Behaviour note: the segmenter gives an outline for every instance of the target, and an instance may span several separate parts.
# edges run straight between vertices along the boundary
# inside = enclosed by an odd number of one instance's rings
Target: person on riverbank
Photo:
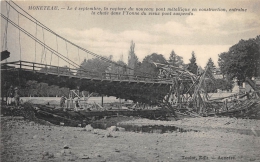
[[[18,87],[15,87],[14,92],[14,94],[15,106],[19,106],[20,104],[20,92]]]
[[[62,96],[60,100],[60,107],[64,109],[64,111],[65,111],[64,107],[65,109],[65,105],[66,97]]]
[[[7,92],[7,105],[11,105],[14,101],[14,90],[12,85],[11,85]]]
[[[74,98],[75,106],[74,110],[77,111],[78,111],[80,107],[79,103],[79,99],[81,98],[78,97],[76,97]]]

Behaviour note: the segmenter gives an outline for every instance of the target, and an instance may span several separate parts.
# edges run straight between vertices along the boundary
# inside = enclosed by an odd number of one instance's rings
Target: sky
[[[135,42],[135,53],[141,62],[145,56],[154,53],[162,54],[167,60],[172,50],[178,55],[183,57],[184,63],[188,63],[191,56],[192,51],[194,51],[197,59],[197,64],[204,68],[210,57],[217,66],[218,55],[223,52],[227,52],[230,47],[238,42],[242,39],[246,40],[260,35],[260,10],[258,9],[260,5],[260,1],[256,0],[233,1],[235,0],[215,1],[192,0],[194,1],[134,1],[130,2],[124,1],[105,1],[101,2],[85,1],[13,1],[40,22],[63,37],[80,46],[90,51],[102,56],[107,56],[112,55],[115,61],[121,59],[126,62],[128,57],[131,41]],[[9,24],[7,32],[7,48],[11,53],[11,57],[7,61],[19,60],[20,56],[24,60],[51,63],[57,65],[57,58],[38,45],[27,36]],[[11,20],[54,49],[56,49],[65,56],[79,64],[85,58],[91,58],[92,56],[78,49],[49,33],[28,20],[11,8],[8,16]],[[116,9],[125,7],[127,12],[131,6],[134,13],[138,9],[151,8],[153,13],[158,9],[167,11],[160,11],[160,15],[121,15],[111,15],[110,7]],[[168,8],[179,8],[189,10],[181,13],[191,13],[194,15],[172,15],[162,16],[162,13],[169,13]],[[59,10],[30,10],[28,6],[58,6]],[[6,22],[2,17],[1,22],[1,46],[4,51],[3,43],[6,41],[5,32],[5,28]],[[90,10],[84,11],[78,8],[94,8],[92,7],[100,8],[103,15],[98,15],[97,9],[93,15]],[[1,13],[7,16],[7,10],[9,6],[5,2],[1,2]],[[209,8],[215,8],[225,11],[199,11],[199,9],[207,9]],[[104,15],[104,7],[108,8],[109,15]],[[242,9],[245,11],[230,11],[230,9]],[[191,11],[196,8],[198,11]],[[176,13],[172,10],[171,14]],[[15,6],[11,1],[11,5]]]

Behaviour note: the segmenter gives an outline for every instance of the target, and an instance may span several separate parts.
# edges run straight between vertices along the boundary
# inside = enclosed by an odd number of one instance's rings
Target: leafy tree
[[[127,67],[126,63],[125,63],[122,61],[117,61],[116,63],[119,65],[113,64],[111,64],[108,68],[106,72],[108,73],[119,74],[126,74],[127,72],[126,65]],[[108,76],[113,78],[115,77],[113,76]],[[122,66],[117,66],[120,65]]]
[[[227,90],[227,91],[231,90],[233,86],[233,82],[231,81],[229,81],[225,79],[216,79],[216,84],[215,82],[216,86],[216,89]]]
[[[236,44],[231,47],[230,47],[228,52],[221,53],[219,56],[218,63],[220,67],[221,72],[226,75],[231,79],[236,78],[238,79],[239,83],[245,81],[246,77],[252,78],[253,76],[257,77],[260,73],[259,71],[260,57],[260,46],[259,35],[256,39],[242,40],[241,40]]]
[[[205,79],[205,88],[207,93],[212,93],[216,92],[217,89],[215,85],[211,80],[207,79]]]
[[[122,66],[117,66],[116,64],[112,64],[111,63],[110,68],[109,72],[111,73],[122,74],[126,74],[126,65],[127,67],[126,63],[125,63],[122,61],[117,61],[116,63]]]
[[[37,81],[33,80],[28,80],[26,83],[26,88],[28,95],[26,96],[33,96],[37,95],[37,83],[38,85]]]
[[[153,63],[153,62],[157,63],[161,63],[166,64],[167,62],[163,55],[161,54],[153,53],[153,54],[146,56],[143,60],[140,66],[139,71],[142,73],[146,73],[151,75],[155,77],[157,77],[159,72],[159,69],[157,68],[156,67]]]
[[[97,58],[94,58],[92,59],[87,60],[85,58],[84,61],[83,61],[79,70],[82,70],[79,72],[78,70],[77,76],[80,73],[84,75],[97,75],[101,76],[101,74],[106,72],[106,71],[110,65],[110,63],[104,60]],[[92,72],[91,74],[83,72],[83,71],[87,71]],[[111,57],[110,58],[111,60]]]
[[[48,85],[47,83],[38,83],[36,87],[37,91],[37,96],[44,97],[48,96],[47,97],[49,96]]]
[[[177,55],[174,51],[175,50],[172,50],[169,58],[169,64],[175,66],[179,67],[183,65],[183,57]]]
[[[131,44],[128,57],[128,67],[132,68],[130,69],[135,69],[138,63],[138,58],[135,53],[134,49],[135,47],[135,42],[134,44],[132,40],[131,43]],[[129,70],[129,74],[132,75],[134,74],[134,70]]]
[[[189,71],[194,74],[197,74],[198,64],[197,66],[195,54],[193,50],[192,52],[192,58],[191,56],[190,63],[188,65],[188,71]]]
[[[49,97],[54,97],[58,95],[59,87],[55,85],[51,85],[48,87]]]
[[[225,75],[226,73],[227,75],[230,67],[225,65],[228,63],[226,62],[229,62],[231,58],[231,54],[230,56],[228,52],[224,52],[220,54],[219,55],[218,62],[220,69],[221,73]]]
[[[68,97],[69,92],[70,92],[69,88],[61,87],[63,88],[59,88],[58,95],[59,96],[64,96]]]
[[[59,86],[55,85],[49,85],[46,83],[38,83],[37,81],[33,80],[28,80],[25,85],[20,91],[21,92],[21,96],[25,96],[30,97],[30,96],[35,97],[51,97],[60,96],[65,95],[63,96],[68,96],[69,92],[69,88],[60,88]]]
[[[205,81],[206,86],[206,90],[208,93],[212,93],[217,92],[217,89],[229,91],[231,90],[233,86],[232,83],[234,83],[225,79],[216,79],[214,83],[211,80],[207,79]]]

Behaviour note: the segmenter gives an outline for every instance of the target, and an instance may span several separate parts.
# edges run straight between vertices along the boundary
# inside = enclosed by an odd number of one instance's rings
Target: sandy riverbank
[[[177,162],[198,161],[201,157],[200,161],[260,161],[260,137],[245,135],[234,133],[227,133],[219,131],[195,132],[187,132],[183,133],[177,132],[160,134],[152,133],[117,132],[110,132],[106,130],[96,129],[89,131],[84,128],[52,126],[41,125],[31,122],[13,118],[1,117],[1,130],[2,135],[1,142],[1,161],[23,161],[27,162],[32,161],[116,161],[120,162],[125,161],[145,161],[149,162],[158,161],[175,161]],[[66,144],[70,149],[63,149]]]

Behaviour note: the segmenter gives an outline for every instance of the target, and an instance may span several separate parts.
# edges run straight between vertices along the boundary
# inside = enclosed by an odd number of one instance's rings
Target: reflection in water
[[[184,129],[179,127],[173,126],[156,125],[150,126],[145,126],[129,125],[125,125],[121,124],[116,126],[120,127],[125,128],[126,131],[133,132],[155,133],[162,133],[181,132],[188,132],[192,131],[195,132],[206,131],[215,130],[217,129],[211,128],[204,128]],[[222,132],[231,133],[236,133],[246,135],[260,136],[260,130],[256,130],[252,131],[252,129],[244,129],[226,128],[218,128],[217,130]],[[105,123],[93,123],[91,124],[93,128],[100,129],[105,129],[114,125],[110,124],[103,122]]]

